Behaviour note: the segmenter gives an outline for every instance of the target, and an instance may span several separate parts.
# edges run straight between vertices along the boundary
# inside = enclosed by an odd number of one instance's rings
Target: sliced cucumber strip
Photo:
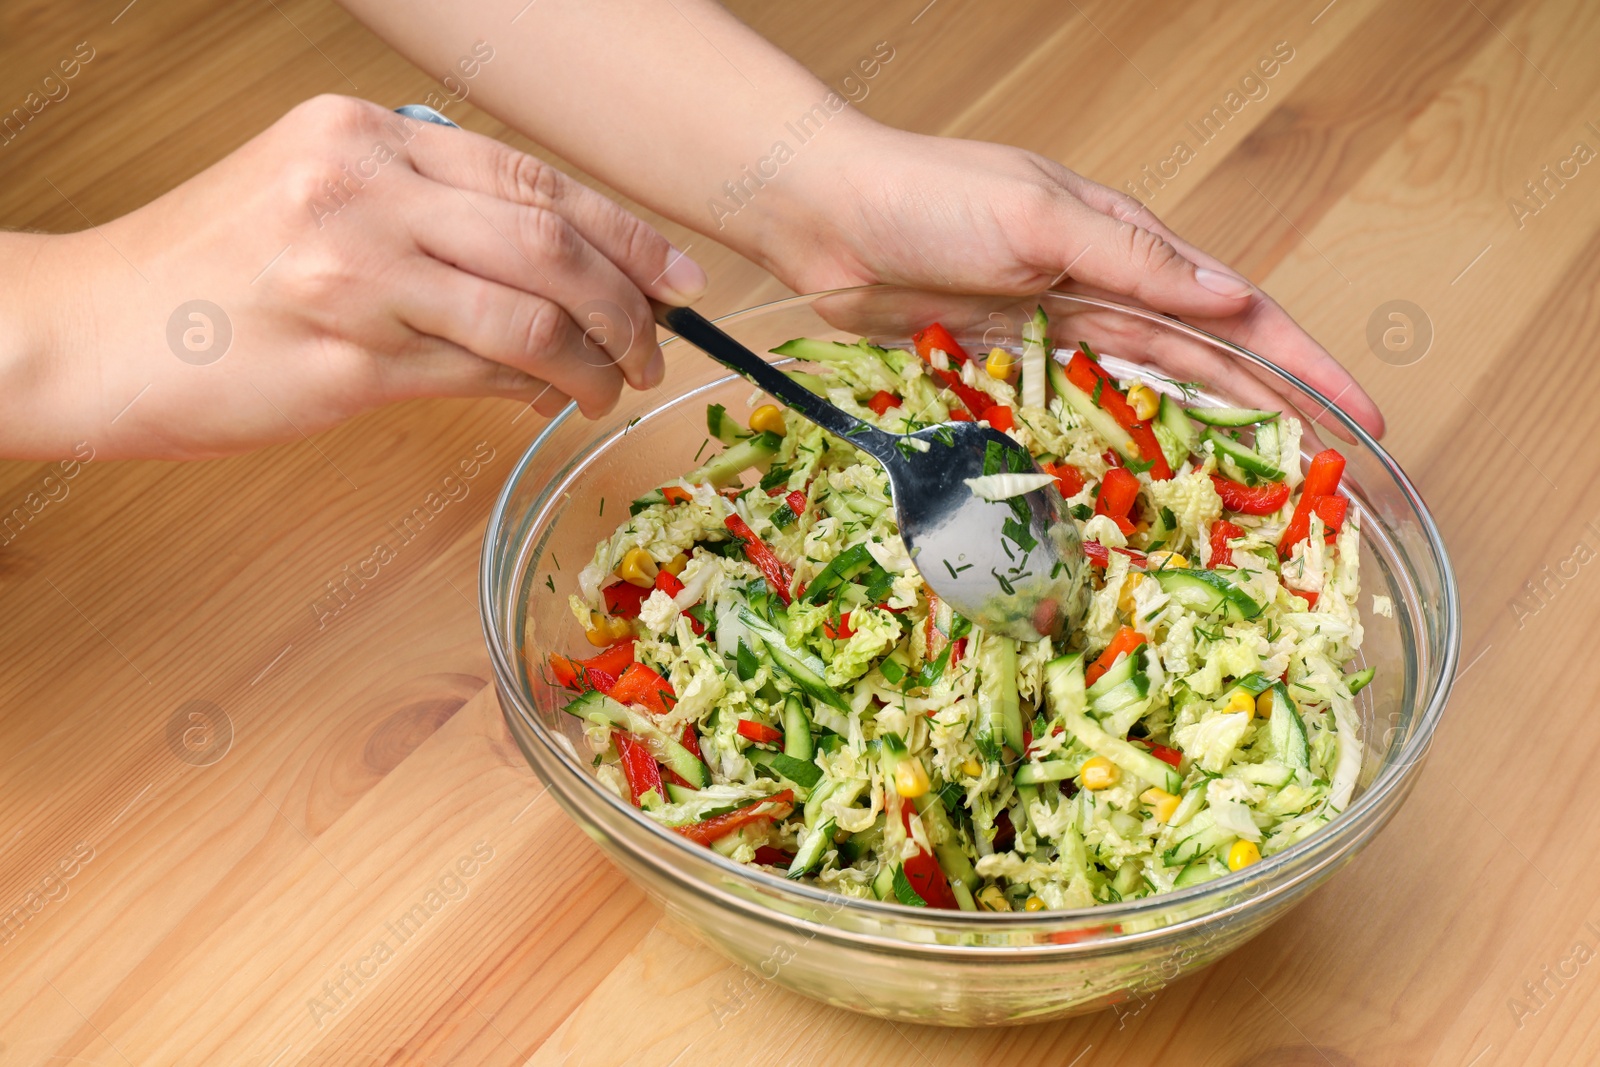
[[[799,689],[812,699],[846,713],[850,711],[850,706],[843,696],[824,681],[826,667],[820,658],[809,652],[794,649],[787,641],[783,633],[766,620],[747,609],[740,609],[739,618],[750,634],[760,640],[771,657],[773,664],[792,680]]]
[[[1262,612],[1262,606],[1238,588],[1221,572],[1210,570],[1165,568],[1152,573],[1166,593],[1184,607],[1202,614],[1219,616],[1231,621],[1240,621],[1256,618]]]
[[[755,436],[732,445],[699,468],[685,476],[684,481],[690,484],[709,483],[714,486],[722,486],[737,480],[745,470],[770,461],[781,445],[782,438],[770,432],[764,432]]]
[[[695,787],[702,788],[710,784],[709,772],[705,765],[680,743],[662,730],[657,724],[641,713],[597,691],[589,691],[578,696],[567,705],[565,710],[576,717],[602,722],[626,731],[644,743],[657,760]]]
[[[810,604],[817,604],[827,600],[840,585],[857,577],[869,569],[874,561],[865,543],[857,543],[836,555],[808,584],[803,600]]]
[[[1280,412],[1257,409],[1224,407],[1219,408],[1195,407],[1187,409],[1188,417],[1208,426],[1233,428],[1246,426],[1273,420],[1279,417]]]
[[[799,697],[792,694],[786,699],[783,711],[784,754],[795,759],[810,761],[815,753],[811,734],[812,724]]]
[[[1172,396],[1162,395],[1154,428],[1158,440],[1162,445],[1164,454],[1170,466],[1176,470],[1196,448],[1198,438],[1183,407]]]
[[[1189,863],[1178,875],[1174,881],[1174,888],[1182,888],[1203,883],[1220,877],[1227,872],[1225,868],[1209,859]]]
[[[755,435],[729,416],[723,405],[713,404],[707,407],[707,426],[709,434],[727,446],[731,446],[739,441],[748,439]]]
[[[1181,777],[1176,769],[1155,757],[1148,751],[1110,734],[1087,715],[1084,706],[1083,670],[1081,653],[1058,657],[1046,667],[1046,689],[1053,713],[1059,716],[1068,730],[1087,747],[1131,775],[1158,785],[1170,793],[1177,794],[1181,791]]]
[[[1351,695],[1357,694],[1371,682],[1375,675],[1375,668],[1370,666],[1361,670],[1345,675],[1344,679]]]
[[[1019,785],[1036,785],[1065,780],[1075,777],[1080,768],[1078,763],[1065,760],[1052,760],[1039,763],[1024,764],[1016,771],[1015,782]]]
[[[1022,329],[1021,376],[1020,384],[1022,406],[1043,408],[1046,402],[1046,365],[1048,361],[1046,340],[1048,325],[1046,314],[1042,306],[1037,306],[1034,314]]]
[[[1280,682],[1271,686],[1272,704],[1269,725],[1269,738],[1271,746],[1281,762],[1292,768],[1305,769],[1309,767],[1309,745],[1304,723],[1287,688]]]
[[[1096,404],[1090,396],[1079,389],[1067,378],[1064,366],[1053,358],[1046,360],[1048,378],[1055,393],[1100,437],[1126,459],[1138,460],[1137,450],[1130,435],[1110,414]]]
[[[1285,477],[1284,472],[1273,465],[1251,448],[1229,437],[1219,433],[1213,428],[1206,432],[1204,440],[1211,443],[1219,457],[1227,457],[1243,470],[1271,481],[1282,481]]]

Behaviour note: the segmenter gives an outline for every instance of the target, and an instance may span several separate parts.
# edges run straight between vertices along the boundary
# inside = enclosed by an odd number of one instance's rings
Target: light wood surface
[[[541,421],[503,402],[417,402],[293,445],[205,465],[86,463],[0,552],[0,914],[24,908],[0,942],[0,1064],[751,1064],[1404,1065],[1579,1064],[1600,1061],[1600,922],[1595,710],[1600,532],[1594,339],[1600,334],[1600,163],[1590,163],[1537,206],[1523,187],[1582,143],[1600,150],[1600,6],[1580,0],[1311,0],[1292,2],[740,2],[741,14],[829,80],[883,39],[897,50],[861,106],[877,118],[925,131],[1023,143],[1120,189],[1188,142],[1194,156],[1149,201],[1171,224],[1266,285],[1369,386],[1389,415],[1389,445],[1430,501],[1454,556],[1466,611],[1462,678],[1417,793],[1370,849],[1289,918],[1222,963],[1123,1012],[1004,1032],[919,1031],[823,1008],[747,977],[670,926],[543,795],[500,723],[474,605],[477,550],[490,499]],[[440,90],[326,0],[220,4],[193,0],[14,0],[0,8],[0,112],[8,111],[83,40],[96,51],[71,88],[0,150],[0,226],[68,231],[130,210],[215,161],[306,95],[348,91],[394,106]],[[481,475],[334,618],[320,626],[314,600],[482,441],[494,452]],[[784,292],[768,275],[670,224],[716,279],[703,307],[719,314]],[[1373,310],[1399,298],[1423,308],[1435,335],[1425,359],[1404,366],[1378,359],[1366,341]],[[1188,130],[1282,41],[1294,57],[1204,146]],[[168,727],[189,728],[193,700],[225,712],[232,740],[208,765],[176,758]],[[0,464],[0,514],[40,487],[44,464]],[[458,105],[464,124],[521,143],[491,119]],[[392,928],[420,902],[428,919]]]

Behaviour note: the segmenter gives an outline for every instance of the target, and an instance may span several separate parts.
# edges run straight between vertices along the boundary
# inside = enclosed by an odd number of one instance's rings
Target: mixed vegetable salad
[[[1372,671],[1345,672],[1363,637],[1358,608],[1359,517],[1339,492],[1344,459],[1329,449],[1300,471],[1301,424],[1274,411],[1185,406],[1192,384],[1114,377],[1089,346],[1049,354],[1041,309],[1019,354],[999,348],[974,358],[938,323],[913,336],[915,351],[799,338],[774,350],[820,368],[791,375],[844,409],[895,433],[953,420],[981,420],[1020,441],[1055,482],[1081,532],[1095,587],[1085,627],[1066,641],[1025,643],[984,632],[943,604],[918,574],[898,535],[883,470],[844,440],[772,405],[757,407],[743,426],[717,404],[707,410],[708,432],[724,448],[695,470],[639,499],[582,573],[571,606],[596,655],[548,658],[554,683],[576,691],[566,710],[583,721],[598,779],[659,824],[735,860],[856,897],[962,910],[1073,908],[1166,892],[1239,870],[1313,833],[1347,806],[1361,762],[1355,696]]]

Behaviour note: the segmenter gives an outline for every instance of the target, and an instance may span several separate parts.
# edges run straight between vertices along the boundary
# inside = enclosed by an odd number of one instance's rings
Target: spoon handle
[[[887,464],[902,459],[895,445],[898,438],[847,413],[798,383],[741,344],[691,308],[670,306],[651,302],[658,322],[721,363],[743,376],[815,424],[842,438]]]

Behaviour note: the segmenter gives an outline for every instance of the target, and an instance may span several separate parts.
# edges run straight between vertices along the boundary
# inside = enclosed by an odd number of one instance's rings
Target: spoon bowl
[[[800,415],[872,456],[886,470],[901,537],[918,571],[936,595],[987,632],[1027,641],[1060,636],[1081,626],[1088,606],[1087,565],[1077,530],[1054,483],[1003,499],[989,499],[975,493],[968,480],[996,474],[1038,473],[1031,454],[1007,435],[979,423],[944,423],[902,435],[885,431],[845,412],[775,368],[692,309],[656,305],[657,319],[662,325],[769,393]]]

